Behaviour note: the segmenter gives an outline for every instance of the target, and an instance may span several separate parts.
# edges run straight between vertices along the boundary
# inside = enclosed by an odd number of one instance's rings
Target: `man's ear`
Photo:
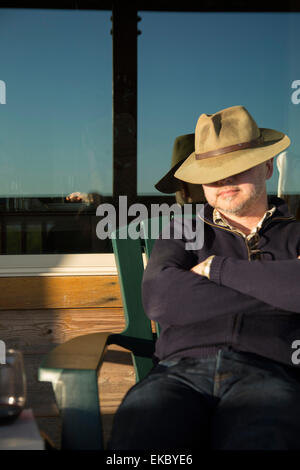
[[[273,174],[274,164],[274,157],[266,161],[266,180],[271,178]]]

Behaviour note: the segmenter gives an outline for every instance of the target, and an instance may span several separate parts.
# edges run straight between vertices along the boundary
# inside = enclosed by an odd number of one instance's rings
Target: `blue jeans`
[[[108,448],[112,450],[185,450],[215,450],[219,449],[242,450],[300,450],[300,369],[287,366],[251,353],[242,353],[231,350],[219,350],[216,356],[206,359],[188,358],[172,361],[162,361],[152,369],[148,376],[129,390],[115,416],[113,429]]]

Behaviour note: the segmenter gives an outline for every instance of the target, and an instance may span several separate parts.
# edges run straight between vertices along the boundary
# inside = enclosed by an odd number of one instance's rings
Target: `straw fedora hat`
[[[173,175],[187,157],[194,151],[195,139],[195,133],[178,136],[175,140],[173,147],[172,159],[171,164],[171,169],[160,179],[158,183],[155,184],[155,188],[161,192],[166,193],[174,193],[180,189],[180,182]]]
[[[242,106],[233,106],[211,115],[205,114],[200,115],[195,130],[195,149],[177,170],[174,176],[179,179],[194,184],[208,184],[242,172],[262,163],[280,153],[290,145],[290,138],[283,133],[272,129],[259,128],[249,112]]]

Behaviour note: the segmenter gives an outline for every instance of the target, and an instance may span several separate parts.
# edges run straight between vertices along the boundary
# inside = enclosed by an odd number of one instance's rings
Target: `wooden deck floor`
[[[101,369],[98,382],[99,386],[100,402],[104,431],[104,442],[106,446],[112,427],[113,417],[122,399],[126,393],[135,383],[135,374],[131,359],[131,354],[118,346],[110,345],[105,356],[105,360]]]

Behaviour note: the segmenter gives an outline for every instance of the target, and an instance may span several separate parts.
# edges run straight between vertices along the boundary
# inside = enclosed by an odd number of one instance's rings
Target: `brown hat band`
[[[215,156],[222,154],[228,153],[239,150],[247,148],[257,147],[263,143],[264,141],[262,136],[260,135],[257,139],[251,140],[251,141],[233,145],[214,150],[200,154],[195,154],[196,161],[197,160],[199,160]]]

